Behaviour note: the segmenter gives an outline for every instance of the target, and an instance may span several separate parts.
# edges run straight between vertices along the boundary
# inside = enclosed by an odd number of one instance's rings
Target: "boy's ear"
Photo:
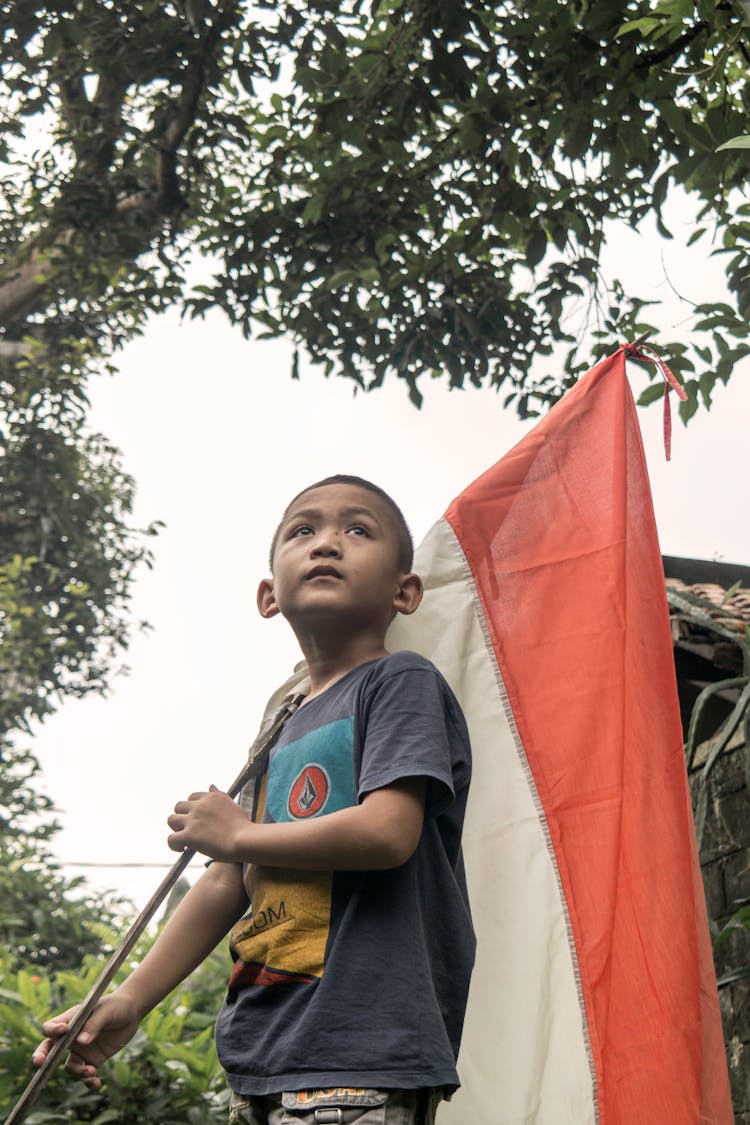
[[[280,611],[275,599],[273,587],[273,583],[271,579],[265,579],[260,582],[257,593],[257,606],[261,616],[267,619],[277,615]]]
[[[397,591],[393,601],[393,607],[395,612],[410,616],[420,605],[423,595],[423,584],[421,579],[417,574],[410,573],[400,577]]]

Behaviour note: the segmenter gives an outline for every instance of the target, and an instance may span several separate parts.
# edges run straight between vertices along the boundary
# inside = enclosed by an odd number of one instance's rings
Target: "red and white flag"
[[[426,597],[417,615],[395,621],[387,645],[421,651],[439,666],[455,691],[467,715],[474,752],[474,776],[463,842],[479,948],[459,1066],[463,1087],[438,1117],[446,1125],[730,1125],[733,1119],[704,900],[686,779],[664,580],[647,475],[623,348],[588,373],[518,445],[460,495],[423,541],[415,566],[425,581]]]
[[[663,570],[636,410],[625,371],[626,354],[655,363],[653,353],[625,346],[590,371],[519,444],[457,497],[417,550],[415,568],[425,581],[425,598],[416,615],[394,619],[386,647],[420,651],[440,668],[462,704],[471,734],[474,768],[463,841],[478,948],[459,1063],[462,1088],[438,1111],[438,1125],[732,1125],[733,1116],[704,897],[687,785]],[[302,664],[269,702],[269,713],[307,678]],[[666,383],[677,389],[672,372],[656,360]],[[669,443],[669,415],[665,405],[665,448]]]

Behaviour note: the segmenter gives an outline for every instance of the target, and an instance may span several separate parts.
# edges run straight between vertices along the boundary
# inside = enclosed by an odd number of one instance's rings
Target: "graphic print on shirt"
[[[239,958],[229,982],[230,989],[255,985],[275,985],[313,980],[322,977],[330,923],[332,873],[251,866],[246,874],[246,887],[253,911],[236,924],[232,932],[232,945]],[[353,773],[353,719],[349,717],[329,723],[275,749],[259,790],[254,820],[279,823],[311,819],[357,804]]]
[[[290,791],[288,803],[288,810],[291,816],[296,819],[302,819],[313,816],[324,809],[331,787],[330,779],[325,771],[319,765],[309,765],[304,768],[295,781]]]

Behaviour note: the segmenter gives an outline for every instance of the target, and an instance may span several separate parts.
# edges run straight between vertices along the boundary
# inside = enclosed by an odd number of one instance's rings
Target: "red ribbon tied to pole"
[[[666,362],[649,346],[645,342],[645,338],[642,338],[625,347],[626,356],[637,361],[653,364],[662,376],[664,381],[663,416],[663,428],[665,457],[668,462],[671,458],[671,443],[672,429],[671,406],[669,398],[669,393],[673,388],[681,401],[685,401],[688,397],[684,389]]]

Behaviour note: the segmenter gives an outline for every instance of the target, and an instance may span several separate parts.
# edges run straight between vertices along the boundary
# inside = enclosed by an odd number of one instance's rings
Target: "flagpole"
[[[196,854],[195,849],[186,847],[139,914],[120,944],[110,957],[71,1021],[66,1033],[55,1041],[43,1062],[28,1084],[3,1125],[19,1125],[34,1104],[61,1058],[72,1045],[109,985],[133,949],[156,912]],[[236,797],[244,786],[263,769],[268,752],[288,717],[297,709],[305,695],[297,694],[285,701],[262,729],[250,750],[247,761],[227,791],[232,798]]]

